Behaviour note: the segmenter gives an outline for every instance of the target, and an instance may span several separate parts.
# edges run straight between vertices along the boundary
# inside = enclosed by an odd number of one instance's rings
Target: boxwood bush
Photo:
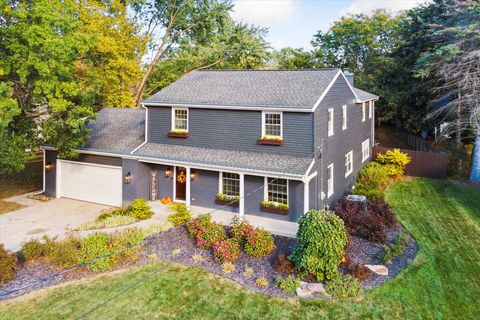
[[[289,258],[295,263],[297,269],[304,274],[311,274],[316,277],[318,281],[333,279],[339,276],[338,268],[344,256],[344,251],[347,244],[347,234],[342,220],[336,215],[330,212],[324,211],[311,210],[299,219],[299,228],[297,234],[298,244]]]
[[[141,219],[147,219],[151,218],[154,214],[150,207],[145,199],[140,198],[133,200],[127,209],[128,215],[134,218]]]

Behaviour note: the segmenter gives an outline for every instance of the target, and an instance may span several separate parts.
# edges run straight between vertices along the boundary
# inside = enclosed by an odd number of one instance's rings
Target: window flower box
[[[181,138],[185,139],[189,137],[189,132],[185,130],[171,130],[170,132],[169,130],[168,136],[174,138]]]
[[[264,136],[258,140],[258,143],[262,145],[266,145],[279,146],[283,145],[283,140],[278,136],[268,136],[266,135]]]
[[[262,201],[260,205],[260,209],[261,211],[275,214],[287,215],[289,212],[289,206],[285,204],[269,201]]]
[[[240,197],[238,196],[231,196],[218,193],[216,196],[215,203],[219,205],[225,205],[233,207],[239,207],[239,201]]]

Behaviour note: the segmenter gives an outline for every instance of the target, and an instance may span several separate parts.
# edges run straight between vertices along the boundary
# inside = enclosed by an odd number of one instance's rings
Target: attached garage
[[[62,197],[103,204],[113,206],[122,206],[122,167],[83,162],[79,162],[63,160],[57,160],[57,197]]]

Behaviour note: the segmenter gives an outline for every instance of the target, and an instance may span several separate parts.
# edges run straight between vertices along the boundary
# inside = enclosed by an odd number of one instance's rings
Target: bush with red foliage
[[[216,261],[221,263],[228,262],[234,262],[239,258],[240,250],[239,246],[235,239],[228,239],[217,242],[213,245],[213,254]]]
[[[277,271],[279,274],[286,275],[292,274],[296,271],[294,263],[290,260],[288,259],[287,255],[283,254],[279,254],[274,261],[273,260],[272,266],[276,272]]]
[[[366,280],[370,276],[371,272],[368,268],[361,264],[353,262],[352,260],[347,257],[346,261],[346,265],[347,273],[356,278],[357,280],[362,281]]]
[[[252,235],[254,231],[254,227],[253,227],[248,223],[249,222],[244,220],[240,221],[237,220],[233,221],[232,225],[229,230],[229,233],[232,238],[236,240],[239,245],[244,245],[247,239]]]
[[[368,202],[365,209],[363,204],[359,202],[349,201],[344,197],[336,204],[335,213],[344,221],[346,230],[349,234],[361,237],[371,241],[385,243],[386,241],[386,234],[389,227],[393,227],[396,223],[396,218],[394,213],[389,206],[384,200],[380,199]]]
[[[191,221],[186,224],[187,229],[190,237],[195,239],[198,247],[205,249],[212,249],[213,245],[216,243],[226,239],[226,233],[223,226],[211,221],[211,215],[205,215]]]

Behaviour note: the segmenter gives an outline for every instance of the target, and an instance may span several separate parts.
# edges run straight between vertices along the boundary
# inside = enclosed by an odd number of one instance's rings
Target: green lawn
[[[149,319],[153,318],[202,319],[230,319],[234,318],[263,319],[349,319],[353,318],[370,319],[479,319],[478,299],[480,295],[480,189],[450,182],[416,179],[394,184],[387,192],[388,200],[396,209],[402,221],[419,242],[420,252],[413,264],[392,281],[368,293],[362,299],[339,301],[300,301],[295,298],[284,300],[251,293],[236,284],[199,269],[177,265],[172,265],[162,272],[89,315],[89,319]],[[74,284],[30,295],[1,305],[0,310],[3,319],[34,319],[74,318],[98,303],[107,299],[155,269],[159,265],[150,265],[111,275],[103,275]]]

